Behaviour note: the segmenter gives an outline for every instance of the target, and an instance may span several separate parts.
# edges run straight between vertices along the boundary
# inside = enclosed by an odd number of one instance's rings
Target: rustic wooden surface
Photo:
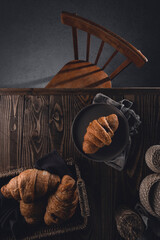
[[[36,160],[54,149],[58,150],[64,158],[73,156],[79,164],[82,176],[86,184],[91,214],[87,228],[85,230],[72,233],[68,233],[62,236],[58,236],[53,238],[59,240],[85,239],[94,240],[117,240],[119,239],[115,224],[114,213],[117,207],[122,204],[133,207],[138,199],[138,189],[142,179],[151,172],[146,165],[144,159],[145,152],[151,145],[160,144],[160,88],[144,89],[133,89],[128,89],[68,89],[0,89],[0,141],[1,145],[0,150],[0,171],[12,169],[23,166],[32,167]],[[123,171],[119,172],[109,167],[103,163],[97,163],[84,159],[76,150],[72,141],[71,134],[71,124],[76,114],[85,106],[91,103],[94,96],[97,92],[101,92],[116,100],[120,100],[126,98],[134,102],[133,108],[140,116],[142,123],[139,129],[139,133],[132,138],[132,144],[127,165]]]

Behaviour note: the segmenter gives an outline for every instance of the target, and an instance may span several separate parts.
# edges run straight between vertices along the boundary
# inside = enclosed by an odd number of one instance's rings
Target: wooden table
[[[119,89],[85,89],[68,90],[36,89],[0,89],[0,111],[1,115],[0,120],[0,171],[26,166],[27,167],[32,167],[35,161],[55,148],[64,158],[73,156],[79,164],[82,176],[85,181],[87,189],[91,215],[86,229],[82,231],[71,233],[61,236],[54,237],[54,239],[64,239],[68,240],[77,239],[106,240],[118,240],[118,235],[115,224],[114,215],[115,210],[120,204],[124,204],[130,207],[134,207],[138,199],[138,191],[141,180],[151,172],[146,165],[144,159],[145,152],[151,145],[160,144],[160,88],[155,88]],[[109,167],[103,163],[97,163],[84,159],[76,150],[73,144],[71,136],[71,124],[76,114],[85,106],[91,103],[94,96],[97,92],[101,92],[116,100],[120,100],[126,98],[134,102],[133,108],[140,116],[142,123],[139,129],[139,134],[132,138],[132,144],[127,164],[123,172],[119,172]]]

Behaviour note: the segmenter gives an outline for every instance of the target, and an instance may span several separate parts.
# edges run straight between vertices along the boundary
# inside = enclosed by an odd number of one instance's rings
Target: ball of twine
[[[143,222],[140,216],[136,213],[130,209],[129,208],[121,207],[116,213],[115,220],[116,218],[116,222],[118,233],[119,231],[120,236],[127,240],[136,240],[143,234],[145,227]]]
[[[146,163],[149,168],[156,173],[160,173],[160,145],[154,145],[152,146],[146,151],[145,158]]]
[[[160,195],[159,191],[160,187],[159,188],[160,180],[160,174],[158,174],[154,173],[156,174],[151,174],[144,178],[141,183],[140,186],[139,193],[140,201],[141,203],[148,212],[153,216],[158,218],[160,217],[159,213],[160,205]]]
[[[153,189],[153,197],[154,195],[153,202],[150,204],[152,204],[154,212],[160,217],[160,181],[158,181],[158,182],[154,184]]]

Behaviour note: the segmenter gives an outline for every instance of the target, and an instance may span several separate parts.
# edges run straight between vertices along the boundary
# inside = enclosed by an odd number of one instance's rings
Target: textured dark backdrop
[[[159,42],[160,42],[159,29],[160,22],[159,9],[155,1],[123,0],[62,0],[0,0],[0,87],[44,87],[48,82],[66,62],[73,59],[72,41],[70,28],[60,23],[60,15],[61,11],[65,11],[74,12],[99,24],[118,34],[127,40],[140,50],[150,61],[140,69],[138,69],[133,65],[130,66],[113,81],[113,86],[117,87],[124,86],[160,86],[159,73],[159,57],[160,53]],[[99,41],[95,38],[92,47],[92,58],[95,58],[96,50],[99,46]],[[106,47],[101,59],[105,61],[107,53],[112,51]],[[81,48],[85,43],[85,37],[80,32]],[[116,59],[113,66],[116,66],[117,61]],[[111,70],[109,66],[108,71]]]

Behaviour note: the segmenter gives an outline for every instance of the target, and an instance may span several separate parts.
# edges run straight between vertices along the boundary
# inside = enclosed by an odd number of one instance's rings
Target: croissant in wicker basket
[[[58,223],[66,220],[70,218],[74,215],[76,208],[78,204],[78,193],[77,186],[75,180],[71,177],[67,175],[64,176],[61,182],[59,176],[50,173],[46,171],[34,169],[27,169],[19,174],[19,175],[11,179],[8,184],[4,185],[1,189],[1,192],[5,198],[12,198],[20,202],[20,211],[25,220],[29,224],[34,224],[45,221],[47,225],[54,223]]]
[[[44,220],[47,225],[50,225],[54,223],[60,223],[72,217],[75,212],[76,206],[77,208],[78,198],[78,191],[75,180],[69,176],[67,175],[65,175],[62,179],[61,183],[58,188],[55,194],[51,195],[48,200],[48,204],[46,210],[45,217],[44,215]]]
[[[60,177],[54,174],[50,174],[49,172],[43,170],[31,169],[27,169],[19,174],[19,175],[11,179],[8,184],[4,185],[1,189],[2,194],[7,198],[12,198],[16,200],[23,200],[24,203],[31,203],[39,199],[40,199],[48,193],[50,192],[54,192],[59,184],[60,182]]]
[[[154,173],[156,174],[151,174],[144,178],[141,183],[139,191],[139,194],[141,203],[144,207],[151,215],[155,217],[160,218],[160,174],[158,174]]]
[[[112,141],[112,137],[114,136],[114,132],[116,131],[119,125],[119,123],[118,118],[116,114],[111,114],[111,115],[104,117],[106,116],[100,117],[100,118],[89,123],[89,125],[87,128],[87,130],[84,136],[83,147],[83,151],[87,154],[93,154],[99,150],[99,148],[101,148],[106,145],[107,146],[109,146],[110,145]]]
[[[47,202],[46,199],[42,198],[44,199],[40,200],[30,203],[24,203],[21,199],[20,204],[20,210],[21,214],[24,218],[27,223],[30,224],[36,224],[40,222],[43,222],[43,218],[46,210],[46,206]]]

